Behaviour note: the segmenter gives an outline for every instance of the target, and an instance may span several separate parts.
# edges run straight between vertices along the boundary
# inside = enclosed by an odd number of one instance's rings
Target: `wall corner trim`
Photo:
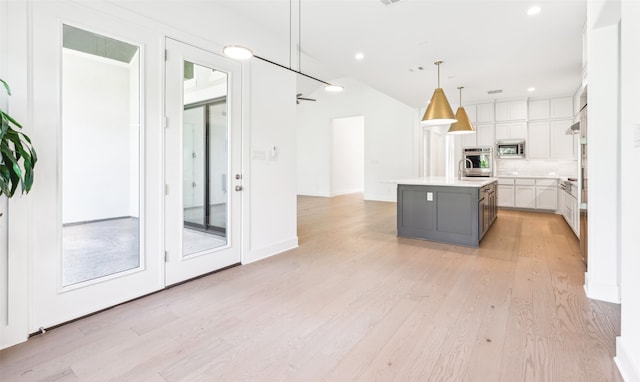
[[[640,381],[640,365],[634,363],[630,353],[625,345],[624,339],[621,335],[616,338],[616,355],[614,358],[615,363],[622,376],[625,381]]]
[[[253,249],[245,255],[243,255],[242,262],[243,265],[249,264],[281,253],[298,247],[298,237],[296,237],[277,243],[264,247],[257,249]]]
[[[585,280],[584,287],[585,293],[588,298],[612,303],[621,304],[621,297],[620,288],[618,285],[614,285],[602,283],[595,282],[590,280],[588,272],[585,272]]]

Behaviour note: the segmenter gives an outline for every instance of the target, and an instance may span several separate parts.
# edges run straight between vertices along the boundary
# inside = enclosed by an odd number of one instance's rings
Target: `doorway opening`
[[[364,127],[365,125],[364,116],[336,118],[332,120],[332,143],[331,178],[330,188],[332,196],[354,193],[360,193],[364,192],[364,152],[365,148],[364,139]]]

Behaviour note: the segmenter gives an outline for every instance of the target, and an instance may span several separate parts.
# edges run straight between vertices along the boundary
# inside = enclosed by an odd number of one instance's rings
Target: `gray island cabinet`
[[[466,246],[478,247],[480,241],[489,229],[497,216],[497,180],[493,178],[477,178],[460,180],[455,178],[433,177],[393,181],[398,184],[397,193],[397,231],[399,237],[414,238]]]

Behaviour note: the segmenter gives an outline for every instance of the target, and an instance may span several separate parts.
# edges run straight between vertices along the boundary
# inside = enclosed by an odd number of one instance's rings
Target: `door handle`
[[[239,186],[235,186],[235,191],[242,191],[243,189],[243,187],[238,185]]]

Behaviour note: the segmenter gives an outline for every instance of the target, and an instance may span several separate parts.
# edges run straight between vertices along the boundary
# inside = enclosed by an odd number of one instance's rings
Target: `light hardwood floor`
[[[622,381],[614,364],[615,336],[619,334],[619,306],[586,299],[583,288],[584,267],[578,257],[578,241],[559,215],[499,210],[498,220],[477,249],[395,237],[395,203],[363,202],[358,194],[330,198],[299,197],[298,204],[299,248],[259,262],[210,275],[50,331],[0,353],[1,381],[277,381],[281,380],[302,381]]]

